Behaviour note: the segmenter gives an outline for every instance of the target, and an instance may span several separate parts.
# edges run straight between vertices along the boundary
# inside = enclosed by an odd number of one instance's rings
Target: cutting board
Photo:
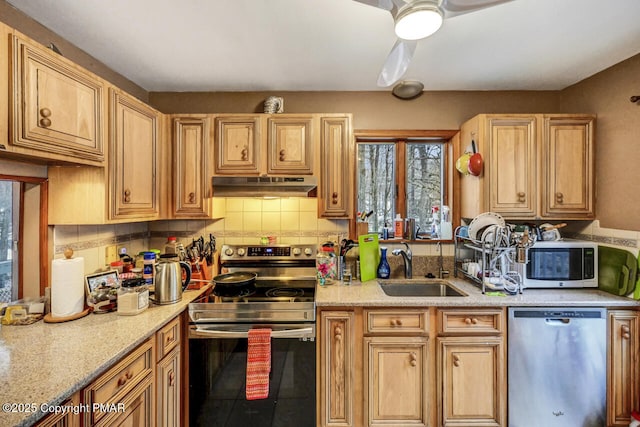
[[[636,287],[638,265],[638,261],[634,255],[627,250],[602,246],[598,246],[598,288],[604,291],[617,295],[626,295],[634,291]]]
[[[378,233],[374,234],[366,234],[358,236],[360,263],[360,277],[362,282],[375,279],[377,275],[377,268],[379,261],[379,248]]]

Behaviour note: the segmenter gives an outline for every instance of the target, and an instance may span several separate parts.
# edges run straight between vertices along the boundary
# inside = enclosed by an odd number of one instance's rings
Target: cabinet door
[[[107,416],[94,425],[97,427],[155,427],[154,398],[154,387],[153,378],[150,373],[145,379],[140,382],[133,390],[123,397],[118,406],[117,411],[109,412],[111,416]]]
[[[392,425],[397,427],[406,426],[427,426],[427,365],[427,337],[406,337],[402,338],[378,337],[369,337],[364,339],[365,351],[364,369],[365,375],[364,400],[365,404],[365,425],[370,426]]]
[[[609,311],[609,352],[608,356],[609,362],[607,380],[607,426],[629,426],[631,410],[638,410],[639,386],[640,374],[638,364],[640,353],[638,334],[640,333],[640,316],[637,312],[628,310]]]
[[[505,411],[506,391],[503,341],[502,337],[447,337],[438,339],[439,356],[438,365],[438,401],[442,406],[438,412],[439,425],[444,427],[453,426],[500,426],[505,425],[506,416]]]
[[[352,203],[354,187],[352,170],[353,166],[353,141],[350,117],[321,117],[320,154],[320,178],[318,204],[318,216],[326,218],[352,218]]]
[[[67,60],[42,47],[13,36],[13,98],[12,106],[13,135],[12,142],[15,146],[42,151],[45,155],[52,154],[67,162],[74,162],[69,157],[73,159],[83,159],[100,163],[104,160],[103,145],[103,83],[96,77]]]
[[[173,215],[177,218],[191,218],[206,217],[205,204],[205,197],[212,197],[208,192],[210,176],[208,172],[209,144],[209,131],[208,118],[176,118],[173,122],[173,201]]]
[[[259,116],[224,116],[215,118],[215,174],[238,174],[251,175],[260,173],[260,153],[261,133]]]
[[[593,117],[566,118],[560,117],[545,117],[544,122],[542,153],[543,176],[542,207],[542,216],[547,217],[552,217],[589,219],[594,217],[594,166]]]
[[[65,413],[52,413],[36,423],[36,427],[80,427],[80,413],[67,412]],[[62,407],[77,407],[80,403],[80,396],[78,391],[72,397],[59,404]]]
[[[141,102],[130,96],[112,89],[110,97],[111,104],[110,109],[110,185],[111,219],[139,218],[152,219],[159,214],[157,165],[158,163],[159,113]]]
[[[320,318],[320,344],[319,361],[320,365],[319,398],[319,426],[330,426],[355,427],[354,414],[354,396],[355,392],[354,381],[355,360],[354,353],[355,338],[354,333],[354,312],[346,311],[338,312],[322,312]]]
[[[536,122],[535,117],[525,118],[489,118],[488,131],[490,136],[489,151],[489,171],[484,172],[489,175],[490,211],[512,217],[533,217],[537,210],[536,150]]]
[[[268,174],[307,174],[309,175],[313,173],[313,123],[311,117],[282,118],[272,117],[268,119],[268,133],[267,144],[268,148],[267,167]]]
[[[157,422],[156,426],[179,426],[181,417],[180,408],[181,400],[181,384],[180,369],[181,357],[180,348],[176,346],[157,366],[157,391],[158,395]]]

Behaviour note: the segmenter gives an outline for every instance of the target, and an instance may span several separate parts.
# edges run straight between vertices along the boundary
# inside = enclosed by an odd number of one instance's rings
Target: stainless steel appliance
[[[559,241],[539,241],[528,249],[528,261],[523,279],[523,288],[585,288],[598,286],[598,247],[597,243],[575,240],[561,240]]]
[[[592,308],[510,308],[508,312],[508,385],[509,427],[604,427],[606,423],[606,309]]]
[[[190,425],[259,427],[292,426],[315,426],[315,373],[315,261],[316,247],[308,245],[239,246],[222,245],[220,263],[223,273],[257,272],[256,280],[250,286],[214,288],[209,302],[189,304],[189,357],[190,387],[189,391]],[[248,331],[253,328],[268,328],[272,329],[270,386],[268,399],[248,401],[245,397]]]
[[[175,254],[165,254],[160,256],[160,260],[155,266],[154,293],[153,301],[157,304],[171,304],[179,302],[182,298],[182,293],[189,283],[191,278],[191,270],[190,265],[183,261],[179,261]],[[181,279],[183,271],[185,275],[185,280]]]

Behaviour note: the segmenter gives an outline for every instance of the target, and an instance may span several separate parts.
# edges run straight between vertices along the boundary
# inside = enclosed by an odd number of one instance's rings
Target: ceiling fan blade
[[[506,3],[513,0],[443,0],[441,6],[445,14],[445,18],[449,18],[491,7],[504,3]]]
[[[394,4],[392,0],[354,0],[354,1],[379,8],[389,11],[392,9]]]
[[[417,41],[398,39],[391,50],[384,64],[377,83],[379,87],[386,87],[390,86],[399,80],[406,72],[413,56],[417,45]]]

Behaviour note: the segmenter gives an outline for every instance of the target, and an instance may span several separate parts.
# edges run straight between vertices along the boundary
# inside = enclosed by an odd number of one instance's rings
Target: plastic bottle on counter
[[[440,239],[444,240],[448,240],[452,239],[453,230],[452,229],[452,225],[449,214],[450,214],[450,210],[448,206],[444,205],[442,208],[441,216],[440,231]]]
[[[143,258],[143,278],[147,286],[152,286],[154,283],[155,264],[156,256],[155,252],[145,252]]]
[[[396,218],[394,220],[394,238],[399,239],[403,238],[404,225],[404,221],[401,217],[400,214],[396,214]]]
[[[166,254],[177,254],[178,252],[178,244],[177,240],[175,236],[169,236],[165,245],[164,252]]]

